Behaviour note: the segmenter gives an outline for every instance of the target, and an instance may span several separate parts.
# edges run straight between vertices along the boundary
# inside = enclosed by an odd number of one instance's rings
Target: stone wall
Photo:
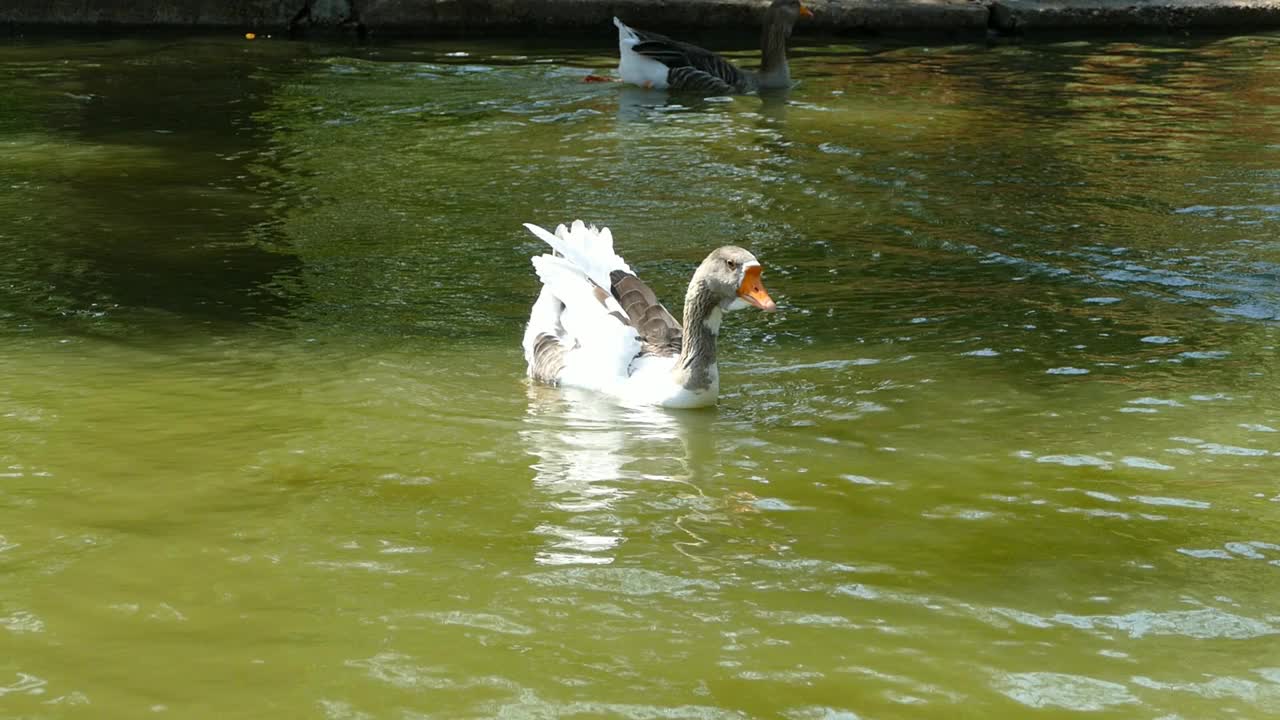
[[[606,27],[614,14],[648,28],[755,30],[766,0],[96,0],[4,0],[0,5],[0,23],[19,28],[30,26],[99,27],[237,28],[259,30],[341,25],[396,34],[437,35],[478,32],[514,34],[544,30],[573,30]],[[1280,0],[806,0],[816,17],[803,23],[798,32],[982,32],[990,28],[1012,32],[1190,28],[1226,28],[1257,29],[1280,26]]]

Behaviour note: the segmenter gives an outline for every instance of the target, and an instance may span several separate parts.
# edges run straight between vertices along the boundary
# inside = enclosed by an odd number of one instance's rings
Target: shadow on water
[[[39,333],[80,333],[118,338],[139,331],[181,335],[193,329],[267,322],[288,312],[288,301],[271,290],[278,278],[297,272],[297,260],[283,251],[277,226],[288,201],[276,188],[253,182],[252,165],[272,160],[262,156],[266,135],[254,127],[250,117],[268,104],[278,79],[261,79],[254,57],[228,63],[222,53],[200,45],[174,44],[135,54],[125,41],[82,48],[60,63],[46,61],[38,48],[2,66],[16,113],[8,117],[0,109],[0,125],[8,130],[8,142],[0,142],[0,177],[12,187],[0,216],[0,240],[7,258],[2,309],[20,327]],[[33,123],[16,114],[35,108],[41,120]]]

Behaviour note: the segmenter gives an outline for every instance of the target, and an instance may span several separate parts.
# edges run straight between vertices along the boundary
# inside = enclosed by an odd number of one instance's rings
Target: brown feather
[[[682,346],[683,334],[681,325],[657,299],[651,288],[636,276],[621,270],[614,270],[611,274],[611,291],[629,317],[631,325],[637,329],[644,347],[644,354],[672,356],[679,354]]]

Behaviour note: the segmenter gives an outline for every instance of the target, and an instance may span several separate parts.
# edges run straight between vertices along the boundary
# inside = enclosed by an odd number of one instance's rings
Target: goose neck
[[[707,289],[700,278],[695,277],[690,284],[686,297],[683,316],[683,346],[675,368],[678,382],[690,391],[699,392],[706,390],[718,383],[716,363],[716,351],[717,339],[723,314],[723,310],[719,302]]]
[[[767,15],[762,32],[761,45],[761,64],[759,74],[764,85],[771,85],[789,81],[789,72],[786,49],[788,39],[792,30],[792,23],[780,13],[771,12]]]

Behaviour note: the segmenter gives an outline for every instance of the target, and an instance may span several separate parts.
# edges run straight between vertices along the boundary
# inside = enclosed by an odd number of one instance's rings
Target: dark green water
[[[1280,714],[1280,284],[1280,35],[1159,43],[1107,41],[997,47],[802,46],[790,96],[699,102],[580,81],[612,66],[611,52],[478,43],[327,47],[274,41],[6,41],[0,48],[0,710],[4,718],[269,717],[370,718],[1060,718],[1261,718]],[[724,327],[721,406],[710,413],[639,413],[523,383],[519,336],[537,285],[527,258],[542,248],[519,225],[578,218],[611,226],[621,254],[669,300],[710,248],[732,241],[757,253],[780,313],[736,313]]]

